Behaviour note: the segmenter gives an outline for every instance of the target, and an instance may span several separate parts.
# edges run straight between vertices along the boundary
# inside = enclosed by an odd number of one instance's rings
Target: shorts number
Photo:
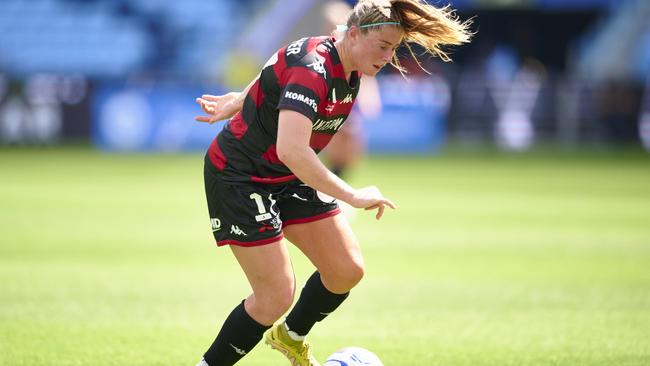
[[[257,193],[251,193],[249,197],[254,200],[257,206],[259,213],[262,214],[266,213],[266,209],[263,204],[262,197],[262,196]]]
[[[256,193],[252,193],[249,197],[253,200],[255,201],[259,213],[260,214],[255,216],[256,221],[260,222],[261,221],[267,220],[272,218],[272,214],[267,212],[265,207],[263,203],[262,197],[260,194]],[[271,200],[271,205],[275,204],[272,198],[270,194],[269,197],[270,202]],[[272,212],[272,207],[271,210]]]

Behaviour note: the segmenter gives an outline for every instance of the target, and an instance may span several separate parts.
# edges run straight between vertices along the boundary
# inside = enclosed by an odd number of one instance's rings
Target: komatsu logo
[[[285,98],[286,98],[299,101],[304,103],[311,107],[316,113],[318,107],[316,102],[313,98],[309,98],[301,94],[293,92],[287,91],[285,94]]]
[[[333,130],[338,131],[341,127],[342,126],[345,119],[341,117],[331,120],[325,120],[319,119],[315,122],[313,126],[312,131],[318,131]]]

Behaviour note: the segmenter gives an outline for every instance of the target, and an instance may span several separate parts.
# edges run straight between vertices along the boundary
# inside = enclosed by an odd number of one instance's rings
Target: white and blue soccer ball
[[[333,353],[325,362],[323,366],[383,366],[383,364],[379,358],[372,352],[363,348],[357,347],[347,347]]]

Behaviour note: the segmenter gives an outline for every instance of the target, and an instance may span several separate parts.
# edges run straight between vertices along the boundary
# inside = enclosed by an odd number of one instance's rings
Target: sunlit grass
[[[517,365],[647,365],[650,359],[650,204],[650,158],[640,153],[566,153],[517,155],[450,153],[429,157],[377,157],[369,159],[351,178],[355,185],[375,184],[400,207],[377,223],[370,214],[359,212],[353,224],[364,249],[368,273],[346,303],[309,335],[320,360],[342,346],[358,345],[373,350],[389,365]],[[202,155],[107,155],[87,149],[3,149],[0,157],[0,365],[194,365],[214,337],[226,315],[250,290],[230,251],[213,246],[202,188]],[[280,356],[261,344],[240,364],[262,366],[287,364]],[[313,269],[297,250],[290,248],[299,283],[305,281]]]

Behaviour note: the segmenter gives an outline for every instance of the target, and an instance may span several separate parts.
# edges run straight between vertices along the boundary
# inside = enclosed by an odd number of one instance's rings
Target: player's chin
[[[376,76],[382,68],[382,66],[376,65],[371,65],[364,70],[363,69],[363,74],[370,76]]]

